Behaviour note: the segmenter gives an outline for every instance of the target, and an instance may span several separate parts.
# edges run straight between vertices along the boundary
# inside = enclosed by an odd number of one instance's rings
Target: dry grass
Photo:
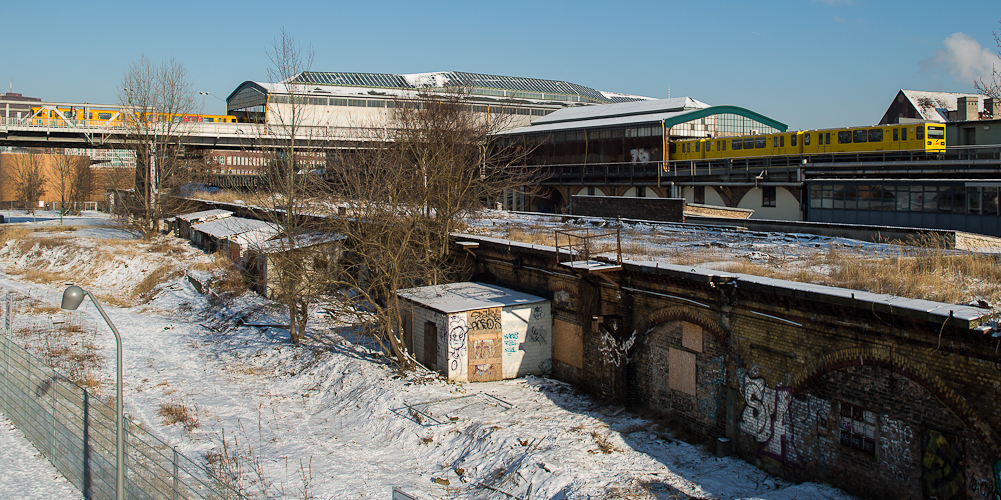
[[[152,298],[152,293],[157,286],[180,275],[179,271],[169,266],[162,265],[145,276],[136,286],[133,290],[131,295],[132,299],[137,300],[145,299],[144,302],[149,302]]]
[[[259,196],[252,193],[241,192],[222,190],[220,190],[213,193],[201,192],[196,193],[192,196],[199,199],[224,203],[240,203],[249,198],[253,199],[254,197]]]
[[[33,232],[70,232],[78,230],[75,226],[63,226],[44,226],[33,228]]]
[[[25,228],[18,226],[11,226],[0,229],[0,246],[5,245],[8,241],[15,240],[23,240],[29,237],[31,233],[31,231]]]
[[[157,412],[164,420],[164,425],[169,426],[180,422],[185,428],[189,432],[199,427],[200,424],[194,411],[181,403],[169,402],[167,403],[161,403]]]

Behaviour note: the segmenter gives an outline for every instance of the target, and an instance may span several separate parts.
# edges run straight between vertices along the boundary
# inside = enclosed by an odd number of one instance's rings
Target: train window
[[[731,149],[735,151],[737,150],[741,150],[742,148],[742,144],[743,144],[741,139],[735,139],[733,140],[732,141],[732,145]]]
[[[893,141],[899,141],[899,129],[895,128],[893,130]]]
[[[793,135],[790,135],[790,146],[792,147],[796,147],[797,145],[797,137],[794,133]]]
[[[759,138],[754,139],[754,147],[757,148],[763,148],[767,147],[767,138],[763,137]]]
[[[826,133],[825,140],[826,145],[830,145],[831,143],[831,135],[828,131],[828,133]]]
[[[916,132],[915,137],[918,140],[923,140],[924,138],[924,127],[920,126],[916,128]]]
[[[752,149],[755,147],[754,142],[754,138],[745,138],[743,141],[743,149]]]
[[[807,133],[808,134],[804,134],[804,146],[809,146],[811,141],[811,134]]]
[[[883,129],[870,129],[868,132],[868,142],[881,142],[883,139]]]
[[[726,140],[722,141],[720,145],[721,145],[722,148],[721,151],[726,151],[727,145]]]
[[[776,136],[774,137],[773,138],[773,148],[777,148],[778,146],[778,137]]]
[[[858,143],[862,143],[867,142],[867,131],[863,129],[864,130],[857,130],[853,131],[853,142]]]
[[[677,150],[677,145],[674,143],[670,143],[669,146],[669,154],[676,154]]]
[[[839,144],[851,143],[852,141],[851,131],[839,131],[837,138]]]
[[[697,142],[695,144],[695,152],[700,152],[700,144],[701,143]]]
[[[103,120],[109,120],[111,117],[111,113],[98,113],[98,119]]]
[[[928,126],[928,139],[945,139],[945,132],[944,127],[938,126]]]
[[[779,136],[779,146],[781,147],[785,147],[784,134],[783,136]]]
[[[901,140],[904,141],[908,140],[907,135],[907,128],[901,128]]]

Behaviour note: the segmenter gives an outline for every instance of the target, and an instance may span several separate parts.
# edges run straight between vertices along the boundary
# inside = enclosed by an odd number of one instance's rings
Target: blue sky
[[[1001,69],[992,32],[1000,32],[1001,6],[996,0],[954,2],[850,0],[797,0],[762,2],[575,1],[437,2],[392,1],[318,2],[203,1],[147,2],[46,2],[11,2],[2,9],[6,22],[0,54],[0,78],[16,92],[53,101],[113,103],[125,70],[144,53],[155,62],[172,56],[183,64],[198,90],[211,93],[205,100],[206,112],[223,113],[225,97],[245,80],[267,81],[267,51],[283,28],[315,52],[314,71],[410,73],[451,70],[563,80],[603,90],[656,97],[687,96],[715,105],[729,104],[748,108],[799,129],[876,124],[899,89],[973,92],[973,80],[995,63]]]

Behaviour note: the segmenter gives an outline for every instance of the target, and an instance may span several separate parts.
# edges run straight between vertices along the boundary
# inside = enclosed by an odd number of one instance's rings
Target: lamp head
[[[61,308],[67,310],[76,310],[80,305],[85,297],[86,293],[82,288],[76,285],[70,285],[64,292],[61,303]]]

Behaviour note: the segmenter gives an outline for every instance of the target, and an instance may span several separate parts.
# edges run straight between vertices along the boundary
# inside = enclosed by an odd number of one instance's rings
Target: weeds
[[[199,427],[200,424],[194,411],[180,403],[170,402],[166,403],[161,403],[157,413],[164,419],[164,425],[169,426],[180,422],[185,428],[189,432]]]

